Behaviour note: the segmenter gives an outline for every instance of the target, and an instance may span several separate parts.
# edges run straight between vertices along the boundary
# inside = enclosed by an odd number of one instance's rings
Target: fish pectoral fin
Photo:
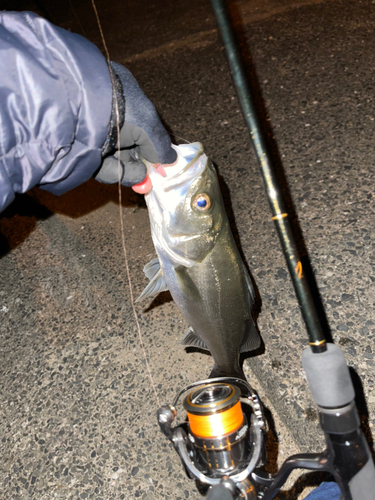
[[[252,318],[248,319],[248,325],[245,336],[245,340],[241,346],[240,353],[243,353],[255,350],[259,348],[261,344],[261,338],[257,328]]]
[[[164,275],[160,266],[159,259],[154,257],[143,269],[145,275],[150,281],[150,282],[143,291],[141,295],[136,299],[136,302],[157,294],[163,291],[167,291],[168,287],[166,283]]]
[[[197,335],[194,331],[192,327],[189,327],[182,340],[180,343],[186,347],[195,347],[200,349],[209,351],[208,347],[206,345]]]
[[[151,281],[157,275],[160,270],[160,263],[158,257],[156,257],[149,262],[144,266],[143,271],[146,277]]]

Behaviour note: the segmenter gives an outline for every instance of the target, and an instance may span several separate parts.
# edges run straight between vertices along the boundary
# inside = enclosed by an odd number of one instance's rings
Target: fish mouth
[[[186,183],[187,180],[185,175],[204,153],[203,145],[200,143],[192,143],[192,146],[197,145],[198,147],[195,156],[192,157],[184,167],[180,169],[177,173],[169,177],[166,181],[164,185],[164,191],[167,192]],[[194,178],[198,173],[194,172],[194,176],[191,177]]]
[[[146,195],[145,199],[148,206],[151,211],[154,222],[162,226],[168,226],[167,231],[173,234],[177,237],[181,231],[181,225],[179,231],[175,231],[176,224],[171,223],[171,218],[173,218],[181,211],[192,184],[202,174],[206,167],[207,163],[207,158],[205,154],[201,143],[198,142],[179,146],[173,146],[177,152],[180,159],[176,165],[164,168],[166,175],[165,177],[160,175],[154,165],[144,160],[147,165],[152,184],[152,190]],[[196,228],[183,227],[183,234],[196,233]]]
[[[152,164],[138,153],[136,157],[142,161],[146,166],[152,182],[154,194],[159,191],[165,194],[177,188],[183,189],[183,185],[190,184],[204,170],[207,161],[207,157],[204,153],[203,145],[198,142],[176,146],[172,144],[173,149],[177,152],[178,156],[177,164],[163,168],[163,174],[160,173],[160,164]],[[198,160],[203,156],[202,161]]]

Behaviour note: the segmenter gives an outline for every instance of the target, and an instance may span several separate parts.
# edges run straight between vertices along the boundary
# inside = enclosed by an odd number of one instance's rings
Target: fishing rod
[[[173,444],[190,479],[195,479],[200,488],[205,488],[208,500],[272,500],[295,468],[330,472],[339,486],[344,500],[373,500],[375,488],[375,468],[369,447],[360,426],[360,421],[354,399],[355,394],[348,367],[343,352],[335,345],[328,342],[323,332],[322,321],[314,302],[310,284],[306,277],[279,180],[278,168],[272,160],[269,141],[261,126],[235,34],[225,0],[210,0],[223,41],[230,69],[242,111],[258,161],[268,200],[309,338],[309,347],[303,351],[302,363],[312,395],[318,410],[320,425],[324,433],[327,447],[325,451],[318,453],[293,455],[286,460],[277,474],[267,474],[262,467],[266,463],[265,442],[265,422],[259,397],[247,382],[234,378],[222,378],[210,379],[192,384],[180,391],[171,405],[165,405],[158,410],[158,420],[161,430]],[[183,404],[188,421],[175,425],[179,399],[186,394]]]

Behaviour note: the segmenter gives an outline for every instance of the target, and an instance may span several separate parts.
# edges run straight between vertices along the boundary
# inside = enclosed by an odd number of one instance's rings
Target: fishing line
[[[71,2],[71,0],[68,0],[70,6],[73,13],[80,28],[84,36],[87,38],[87,36],[84,30],[82,25],[81,24],[74,8]]]
[[[115,107],[117,126],[117,137],[118,181],[119,210],[121,237],[122,245],[129,288],[131,305],[138,333],[139,340],[143,354],[148,374],[155,396],[156,401],[159,407],[161,406],[156,388],[148,361],[147,356],[142,337],[142,334],[136,310],[128,261],[122,212],[122,203],[121,176],[122,172],[120,158],[120,124],[117,94],[114,91],[115,103]],[[110,64],[110,59],[109,54],[95,2],[95,0],[91,0],[94,12],[96,17],[104,48],[108,65],[113,89],[115,88],[112,71]]]
[[[177,134],[170,133],[170,136],[174,137],[175,139],[179,139],[183,141],[188,144],[191,144],[191,141],[189,141],[181,137],[176,135]]]

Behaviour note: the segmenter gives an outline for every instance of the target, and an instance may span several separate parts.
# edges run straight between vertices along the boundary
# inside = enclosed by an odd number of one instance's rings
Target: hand
[[[171,146],[171,141],[161,122],[154,106],[145,95],[132,75],[125,67],[116,63],[111,63],[114,77],[120,115],[120,119],[123,123],[120,132],[120,167],[121,185],[128,186],[143,183],[147,176],[147,169],[143,162],[136,158],[135,151],[151,163],[172,164],[176,161],[177,156],[175,151]],[[113,155],[105,157],[102,165],[95,177],[99,181],[107,183],[118,182],[119,174],[118,153],[116,150]],[[111,124],[113,122],[112,132],[106,142],[105,148],[112,153],[117,146],[117,115],[112,112]],[[141,192],[147,192],[151,187],[150,181],[148,186]],[[112,137],[115,136],[116,142]]]

